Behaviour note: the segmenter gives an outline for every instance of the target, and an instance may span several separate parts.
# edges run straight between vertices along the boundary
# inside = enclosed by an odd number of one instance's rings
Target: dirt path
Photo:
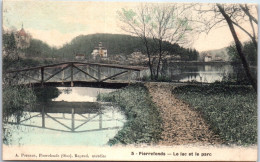
[[[213,133],[209,128],[209,126],[201,116],[198,112],[192,110],[188,105],[181,101],[177,99],[172,95],[171,90],[177,86],[166,83],[147,83],[146,86],[147,86],[155,104],[157,105],[160,110],[163,121],[163,125],[162,140],[158,143],[161,145],[169,145],[192,144],[218,144],[222,143],[218,136]]]

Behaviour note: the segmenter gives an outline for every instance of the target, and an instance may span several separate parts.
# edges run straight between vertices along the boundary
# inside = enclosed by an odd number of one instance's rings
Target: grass
[[[142,81],[146,81],[146,82],[150,81],[159,82],[171,82],[172,80],[170,77],[162,75],[159,75],[157,79],[151,80],[151,75],[144,75],[141,79]]]
[[[180,99],[188,103],[195,109],[201,112],[206,120],[211,124],[213,130],[220,135],[220,137],[226,141],[230,144],[246,145],[255,144],[257,143],[257,96],[253,89],[247,86],[229,86],[217,84],[210,85],[200,85],[202,86],[191,85],[179,87],[173,90],[173,93]]]
[[[158,110],[155,105],[154,105],[147,89],[145,86],[139,84],[135,84],[111,93],[107,94],[100,94],[97,99],[108,102],[113,102],[117,104],[125,114],[127,120],[123,127],[117,134],[114,138],[109,140],[108,145],[122,144],[140,144],[138,143],[154,144],[159,141],[162,129],[161,125],[162,121]]]

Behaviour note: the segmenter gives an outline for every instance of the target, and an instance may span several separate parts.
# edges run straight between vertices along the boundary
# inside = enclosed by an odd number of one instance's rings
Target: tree
[[[257,52],[254,47],[254,43],[250,41],[248,42],[243,43],[243,47],[242,48],[245,55],[246,59],[249,63],[251,65],[257,65]],[[228,54],[230,58],[231,61],[235,63],[241,63],[241,58],[240,60],[239,55],[236,49],[236,45],[234,44],[231,45],[227,48]]]
[[[199,7],[199,9],[196,9],[200,15],[204,15],[205,16],[201,21],[197,21],[203,23],[207,26],[207,30],[205,31],[211,31],[209,30],[216,26],[227,25],[228,25],[229,28],[235,43],[236,49],[244,69],[247,76],[255,91],[257,91],[257,83],[256,78],[253,78],[252,74],[251,74],[248,62],[243,51],[243,47],[241,41],[238,36],[237,33],[237,29],[239,29],[243,32],[250,38],[254,45],[256,52],[257,50],[257,37],[255,27],[257,26],[258,22],[256,18],[253,15],[257,13],[257,9],[254,5],[248,6],[247,4],[241,5],[243,4],[214,4],[210,7],[206,6],[206,9],[202,9],[202,7]],[[249,29],[244,26],[246,24],[250,24],[251,30],[250,32]],[[205,17],[208,17],[210,13],[211,14],[210,19],[206,18]],[[207,19],[208,20],[204,21],[203,20]]]
[[[123,9],[118,12],[119,18],[122,24],[121,28],[125,31],[140,38],[145,48],[145,51],[148,57],[148,63],[151,75],[151,80],[158,79],[160,67],[163,55],[167,52],[167,49],[163,42],[167,41],[173,44],[175,43],[182,44],[186,42],[189,34],[192,30],[185,14],[187,8],[185,5],[169,4],[166,5],[162,4],[161,5],[155,4],[142,4],[139,8],[135,10],[131,9],[129,10]]]

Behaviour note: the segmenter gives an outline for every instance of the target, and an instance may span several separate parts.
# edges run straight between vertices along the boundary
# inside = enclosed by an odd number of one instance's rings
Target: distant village
[[[108,53],[108,49],[102,45],[102,42],[99,42],[98,46],[94,48],[92,54],[91,52],[91,57],[87,57],[87,54],[76,54],[75,59],[76,60],[81,61],[88,60],[100,62],[111,62],[120,64],[124,63],[133,64],[143,64],[148,62],[148,57],[144,54],[140,52],[134,52],[131,54],[126,56],[121,54],[113,55],[109,55]],[[213,56],[209,54],[205,54],[202,59],[202,60],[199,61],[206,62],[218,62],[225,61],[222,57],[218,56]],[[163,58],[164,60],[171,61],[181,61],[181,60],[180,56],[172,55],[164,55]]]
[[[75,61],[81,61],[102,62],[108,63],[125,64],[146,64],[148,61],[148,57],[144,54],[140,52],[133,52],[132,54],[128,55],[118,54],[114,55],[114,54],[109,55],[109,50],[105,47],[103,46],[102,42],[99,42],[90,55],[86,53],[78,53],[74,54],[75,56]],[[22,28],[14,34],[15,39],[16,43],[16,47],[19,49],[24,49],[29,47],[30,46],[30,42],[32,38],[30,34],[26,32],[22,25]],[[208,53],[203,53],[205,54],[201,55],[198,61],[203,62],[217,62],[228,61],[219,56],[213,55],[212,55]],[[173,55],[167,54],[163,56],[163,60],[167,60],[169,62],[176,62],[181,61],[181,57],[178,55]],[[25,57],[24,53],[20,52],[18,57]],[[6,53],[3,49],[3,55],[7,54]]]

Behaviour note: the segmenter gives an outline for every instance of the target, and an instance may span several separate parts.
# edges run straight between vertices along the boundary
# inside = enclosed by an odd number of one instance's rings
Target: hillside
[[[48,59],[55,60],[59,61],[64,59],[69,60],[74,60],[77,53],[78,54],[84,54],[86,57],[91,56],[94,48],[98,46],[99,42],[102,42],[102,45],[107,49],[108,57],[116,55],[122,55],[126,56],[131,54],[134,52],[142,52],[144,55],[146,52],[145,47],[143,43],[140,38],[134,36],[118,34],[93,34],[89,35],[80,35],[76,37],[70,42],[66,44],[62,47],[58,49],[50,46],[46,43],[40,40],[34,39],[30,39],[30,47],[20,50],[26,58]],[[181,60],[188,61],[192,61],[197,60],[199,53],[194,49],[190,49],[184,48],[176,44],[172,44],[169,42],[164,41],[162,45],[162,50],[167,51],[167,55],[176,56]],[[153,39],[148,39],[150,47],[150,52],[159,51]]]
[[[118,34],[93,34],[89,35],[81,35],[74,38],[70,43],[66,44],[55,52],[55,57],[63,57],[71,59],[75,58],[75,54],[85,54],[86,56],[90,55],[95,47],[97,47],[99,42],[102,42],[102,45],[107,48],[108,52],[108,56],[119,55],[128,55],[138,51],[144,53],[145,53],[145,48],[143,44],[140,39],[140,38],[134,36]],[[168,42],[163,42],[163,50],[168,51],[170,55],[178,55],[180,56],[182,60],[196,60],[198,55],[197,51],[193,49],[186,49],[182,47],[181,47],[177,44],[172,44]],[[155,46],[151,43],[152,41],[151,39],[147,40],[150,41],[151,45],[151,49],[154,49]]]
[[[99,42],[102,42],[102,45],[108,49],[108,53],[109,55],[122,54],[129,54],[140,49],[140,47],[142,51],[142,47],[140,46],[141,42],[138,37],[133,37],[128,35],[110,34],[94,34],[90,35],[81,35],[74,38],[69,44],[65,44],[62,48],[58,49],[57,53],[58,55],[63,54],[66,58],[70,58],[74,57],[75,54],[83,54],[90,55],[95,47],[97,47]]]

